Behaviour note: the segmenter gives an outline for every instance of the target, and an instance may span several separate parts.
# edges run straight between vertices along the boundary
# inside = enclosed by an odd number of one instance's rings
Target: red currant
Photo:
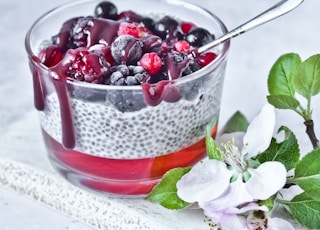
[[[158,73],[161,68],[162,64],[162,61],[158,54],[154,52],[150,52],[152,53],[146,53],[141,57],[140,62],[140,66],[142,66],[150,75],[154,75],[154,74]]]

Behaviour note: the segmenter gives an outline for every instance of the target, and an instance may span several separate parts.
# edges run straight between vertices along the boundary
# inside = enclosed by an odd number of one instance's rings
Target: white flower
[[[220,213],[231,207],[236,207],[245,203],[254,201],[267,199],[273,195],[285,185],[287,172],[283,164],[273,161],[263,163],[256,168],[250,168],[247,161],[267,149],[272,138],[275,122],[275,115],[273,106],[267,104],[262,109],[260,113],[249,126],[246,133],[238,133],[223,135],[218,143],[221,143],[221,152],[224,162],[214,159],[206,160],[193,167],[191,171],[183,176],[177,184],[177,193],[180,198],[190,203],[198,202],[200,207],[209,212],[207,208],[213,213]]]

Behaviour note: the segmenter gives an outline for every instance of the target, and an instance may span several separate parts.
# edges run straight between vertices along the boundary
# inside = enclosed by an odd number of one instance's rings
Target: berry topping
[[[118,37],[117,37],[111,45],[111,53],[113,58],[117,64],[133,64],[137,62],[141,58],[142,54],[142,49],[140,40],[130,35],[122,35]]]
[[[129,66],[123,65],[119,65],[117,66],[113,66],[111,69],[112,75],[111,73],[110,80],[109,80],[111,85],[140,85],[142,81],[143,82],[147,80],[146,79],[150,77],[144,68],[140,66],[135,66],[131,65]]]
[[[180,23],[181,31],[185,34],[189,33],[192,29],[196,28],[196,25],[194,23],[190,22],[182,22]]]
[[[139,38],[139,33],[138,26],[132,23],[125,22],[121,22],[123,23],[120,23],[118,31],[118,36],[125,35],[130,35],[136,38]]]
[[[55,44],[44,49],[40,52],[38,56],[42,64],[46,65],[47,67],[51,67],[59,63],[63,58],[63,53],[60,47],[56,46]]]
[[[190,49],[190,45],[187,41],[183,40],[179,41],[177,41],[174,45],[174,49],[179,52],[183,52],[188,53]]]
[[[151,75],[158,73],[162,66],[162,61],[160,57],[159,57],[157,53],[151,52],[153,53],[145,53],[142,57],[139,62],[142,67]]]
[[[92,52],[85,48],[78,48],[74,50],[68,50],[66,56],[65,55],[66,60],[69,60],[67,73],[66,71],[67,76],[80,81],[85,81],[91,83],[99,83],[99,84],[103,82],[103,78],[109,74],[110,64],[107,62],[103,53],[98,51]]]
[[[170,40],[173,36],[174,38],[178,30],[178,26],[179,24],[176,20],[171,17],[167,16],[166,16],[161,19],[155,22],[154,24],[154,28],[153,32],[162,39],[166,39],[166,38]]]
[[[145,36],[141,39],[143,52],[147,53],[148,52],[159,52],[161,48],[162,44],[162,39],[159,37],[155,35],[149,35]]]
[[[216,54],[212,52],[208,52],[208,53],[203,54],[198,57],[197,59],[197,63],[198,63],[200,67],[203,67],[207,65],[213,61],[217,56]]]
[[[214,36],[208,31],[206,29],[199,27],[193,29],[185,36],[186,42],[187,40],[190,44],[191,45],[195,47],[199,47],[208,43],[214,40]]]
[[[101,18],[111,19],[116,20],[118,16],[117,7],[112,3],[108,1],[104,1],[100,3],[96,6],[96,7],[94,12],[96,17]]]

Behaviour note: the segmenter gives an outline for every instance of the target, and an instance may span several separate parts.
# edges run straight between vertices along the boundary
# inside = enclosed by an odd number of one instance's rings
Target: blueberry
[[[159,36],[163,40],[167,38],[172,39],[170,38],[175,37],[178,30],[178,26],[179,24],[176,20],[171,17],[167,16],[166,16],[161,19],[155,22],[153,31],[155,35]]]
[[[156,52],[157,53],[161,50],[162,40],[159,36],[153,35],[146,35],[148,36],[144,36],[141,40],[142,44],[142,49],[144,53]]]
[[[203,28],[199,27],[193,29],[185,36],[185,40],[189,42],[191,46],[198,47],[202,46],[214,40],[214,35],[213,35],[207,30]]]
[[[140,24],[141,24],[145,27],[149,29],[151,31],[155,30],[154,29],[154,20],[151,18],[147,17],[143,17],[142,19],[141,17]]]
[[[109,83],[112,85],[140,85],[142,81],[143,82],[144,82],[150,77],[143,67],[130,65],[130,66],[123,65],[119,65],[117,66],[113,66],[111,69],[112,74],[111,74],[110,78],[107,83]]]
[[[100,18],[104,18],[109,19],[116,20],[118,16],[117,7],[112,3],[108,1],[104,1],[100,3],[96,6],[94,13],[96,17]]]
[[[139,39],[136,38],[130,35],[122,35],[118,37],[117,37],[111,45],[111,54],[113,58],[117,64],[134,64],[141,58],[142,54],[142,45]]]

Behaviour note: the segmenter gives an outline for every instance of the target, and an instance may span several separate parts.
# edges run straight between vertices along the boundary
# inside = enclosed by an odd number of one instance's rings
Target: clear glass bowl
[[[229,41],[215,48],[218,57],[210,64],[198,71],[190,75],[164,84],[166,95],[162,95],[162,100],[158,105],[152,106],[145,102],[145,98],[141,86],[117,86],[92,84],[68,79],[64,82],[59,80],[58,73],[51,70],[39,62],[37,56],[46,41],[59,32],[62,24],[69,19],[74,17],[92,15],[97,1],[81,1],[58,7],[40,17],[29,30],[26,37],[26,49],[28,54],[33,77],[35,106],[38,110],[44,139],[48,152],[50,160],[59,173],[72,183],[81,187],[110,194],[125,196],[143,196],[149,193],[165,172],[173,168],[190,166],[195,164],[206,156],[205,139],[205,133],[206,127],[210,120],[219,113]],[[119,0],[114,2],[119,11],[131,10],[140,14],[156,16],[169,15],[179,19],[192,22],[199,26],[204,27],[217,36],[226,33],[226,27],[217,17],[208,11],[195,5],[176,0],[161,1],[157,0]],[[159,85],[151,85],[151,90],[155,90]],[[215,136],[216,126],[211,135]]]

